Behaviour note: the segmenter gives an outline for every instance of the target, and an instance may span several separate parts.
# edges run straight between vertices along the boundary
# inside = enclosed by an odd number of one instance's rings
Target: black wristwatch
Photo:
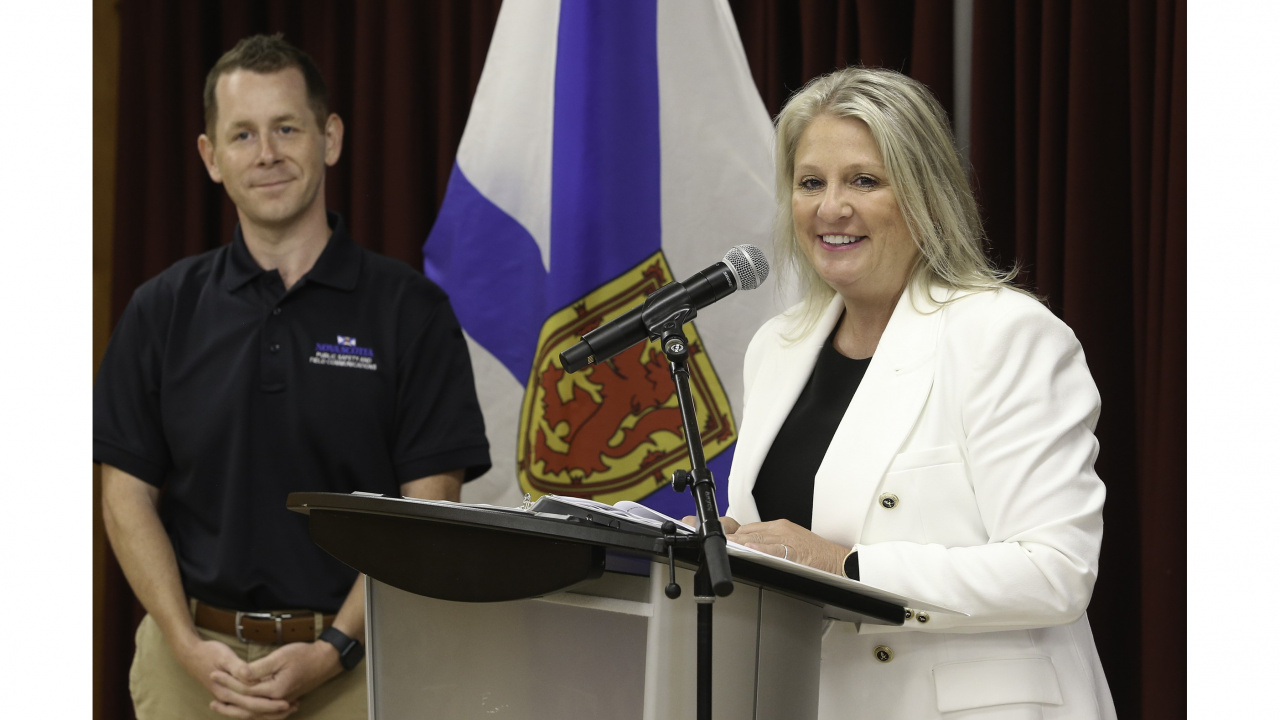
[[[340,662],[344,670],[351,670],[364,658],[365,650],[363,644],[331,626],[324,629],[319,636],[319,640],[325,641],[331,644],[338,650]]]

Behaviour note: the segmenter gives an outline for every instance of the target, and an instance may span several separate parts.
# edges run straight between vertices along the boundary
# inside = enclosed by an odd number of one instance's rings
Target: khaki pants
[[[188,674],[173,655],[157,623],[148,613],[144,618],[136,634],[136,652],[130,673],[130,689],[138,720],[183,720],[192,719],[227,720],[225,716],[209,708],[209,703],[214,699],[205,687]],[[368,720],[368,705],[366,679],[366,666],[363,662],[349,671],[345,671],[318,688],[300,698],[298,711],[289,716],[289,720]],[[252,662],[269,654],[278,646],[241,642],[234,636],[196,628],[201,637],[207,640],[216,640],[228,645],[243,661]]]

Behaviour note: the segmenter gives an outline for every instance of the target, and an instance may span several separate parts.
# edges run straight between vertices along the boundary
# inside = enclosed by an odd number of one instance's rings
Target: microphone
[[[643,304],[583,335],[581,341],[559,354],[561,365],[566,372],[576,372],[589,365],[607,360],[637,343],[660,334],[649,330],[679,316],[682,324],[696,317],[697,311],[741,289],[750,290],[760,286],[768,276],[769,268],[763,252],[753,245],[743,244],[731,248],[721,261],[705,269],[682,283],[672,282],[651,294]],[[654,317],[658,313],[674,309],[669,317]],[[669,299],[674,299],[675,303],[663,303]]]

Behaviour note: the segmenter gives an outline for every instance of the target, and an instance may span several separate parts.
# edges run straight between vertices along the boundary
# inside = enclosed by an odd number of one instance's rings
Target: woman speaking
[[[819,709],[821,718],[1114,718],[1115,713],[1085,612],[1097,574],[1105,490],[1094,469],[1100,400],[1079,343],[1066,325],[987,262],[979,214],[941,107],[922,84],[893,71],[852,67],[814,80],[788,102],[777,120],[778,265],[798,275],[804,300],[764,325],[752,340],[745,359],[744,415],[729,482],[728,539],[771,554],[967,613],[956,615],[912,611],[902,627],[832,621],[823,641]]]

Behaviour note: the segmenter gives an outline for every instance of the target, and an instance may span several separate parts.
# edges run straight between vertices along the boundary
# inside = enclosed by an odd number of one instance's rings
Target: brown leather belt
[[[194,621],[197,626],[212,631],[234,636],[241,641],[273,645],[281,645],[294,642],[314,642],[317,638],[316,616],[322,617],[321,629],[329,627],[334,620],[334,615],[323,615],[310,611],[244,612],[219,609],[196,601],[194,612]]]

